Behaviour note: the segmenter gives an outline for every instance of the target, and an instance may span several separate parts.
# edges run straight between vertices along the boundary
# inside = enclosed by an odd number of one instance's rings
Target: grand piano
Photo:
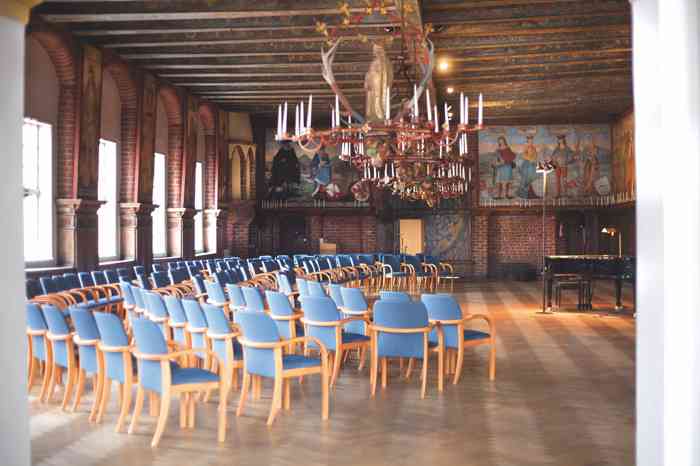
[[[543,308],[545,303],[547,309],[551,310],[553,282],[559,278],[570,277],[579,277],[583,280],[591,281],[600,280],[613,280],[615,284],[616,300],[616,310],[622,309],[622,288],[623,282],[631,282],[634,286],[635,272],[635,258],[631,256],[601,255],[559,255],[545,257],[543,301]],[[585,303],[579,303],[579,307],[591,309],[591,302]]]

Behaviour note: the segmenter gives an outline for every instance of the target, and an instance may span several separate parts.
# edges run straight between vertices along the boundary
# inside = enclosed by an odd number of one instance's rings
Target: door
[[[399,223],[400,251],[402,253],[412,255],[423,252],[423,219],[400,219]]]

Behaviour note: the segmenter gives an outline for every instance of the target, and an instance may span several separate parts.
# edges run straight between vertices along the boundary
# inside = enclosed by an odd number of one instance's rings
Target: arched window
[[[22,155],[24,198],[23,204],[24,226],[24,250],[25,262],[36,266],[53,264],[55,260],[54,245],[54,187],[53,183],[54,161],[54,129],[58,122],[59,85],[57,73],[48,53],[36,39],[29,37],[26,44],[26,116],[23,127],[23,151]]]
[[[204,205],[204,174],[205,152],[205,137],[202,124],[198,121],[197,136],[197,143],[196,147],[197,151],[195,169],[195,194],[194,207],[197,211],[194,218],[194,224],[195,252],[200,253],[204,252],[204,215],[203,211]]]
[[[105,202],[98,210],[98,253],[101,261],[119,259],[119,210],[118,206],[119,170],[119,146],[121,142],[121,101],[117,85],[110,73],[106,72],[103,77],[103,82],[101,112],[101,134],[98,158],[98,199]]]
[[[167,159],[166,155],[168,152],[168,122],[166,110],[163,100],[159,97],[157,102],[156,135],[154,162],[153,199],[152,203],[158,206],[154,211],[152,215],[153,255],[161,257],[167,255],[167,219],[166,215],[167,201]]]

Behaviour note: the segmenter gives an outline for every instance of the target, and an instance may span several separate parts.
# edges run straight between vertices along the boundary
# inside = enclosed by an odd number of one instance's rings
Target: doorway
[[[423,230],[423,219],[399,219],[399,251],[404,254],[414,255],[423,252],[424,237]]]

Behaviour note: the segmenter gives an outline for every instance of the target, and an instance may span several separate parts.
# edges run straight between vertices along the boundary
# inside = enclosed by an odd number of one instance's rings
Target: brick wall
[[[488,217],[488,276],[499,277],[505,273],[509,264],[516,263],[526,263],[532,265],[537,271],[541,267],[542,259],[542,219],[540,215],[524,214],[493,214]],[[548,216],[546,220],[546,255],[556,254],[556,220],[554,216]]]
[[[335,243],[339,253],[354,253],[375,251],[377,247],[377,218],[370,215],[329,215],[325,216],[307,216],[307,233],[311,241],[311,251],[318,251],[320,238],[329,243]]]
[[[476,278],[483,278],[488,275],[489,255],[488,229],[489,223],[489,215],[474,215],[471,220],[472,224],[471,244],[472,262],[471,275]]]

